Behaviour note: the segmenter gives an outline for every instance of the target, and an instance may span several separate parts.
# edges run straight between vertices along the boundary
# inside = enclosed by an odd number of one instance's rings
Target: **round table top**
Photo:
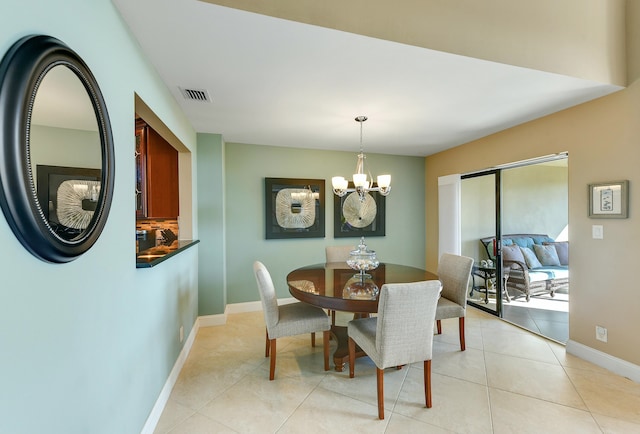
[[[340,263],[324,263],[307,266],[294,270],[288,274],[287,281],[290,292],[296,299],[316,306],[333,310],[362,313],[376,313],[378,308],[378,292],[384,283],[404,283],[438,279],[436,275],[420,268],[395,264],[382,263],[374,270],[367,271],[368,277],[362,279],[359,274],[345,263]]]

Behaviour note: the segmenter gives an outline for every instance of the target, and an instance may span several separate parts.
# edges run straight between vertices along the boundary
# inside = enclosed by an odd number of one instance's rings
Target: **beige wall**
[[[438,250],[438,199],[437,180],[438,176],[475,171],[497,165],[564,151],[569,153],[568,189],[569,193],[569,237],[571,241],[571,266],[570,339],[574,341],[640,366],[640,299],[638,295],[638,243],[640,239],[640,196],[638,164],[640,160],[640,80],[625,89],[608,96],[458,147],[429,157],[425,158],[426,186],[426,222],[427,270],[436,271]],[[587,187],[588,183],[626,179],[630,182],[630,207],[628,219],[593,220],[587,217]],[[595,324],[608,328],[608,344],[595,340]],[[592,224],[604,225],[604,240],[591,239]]]
[[[627,76],[628,84],[640,78],[640,56],[636,53],[640,53],[640,25],[637,24],[640,23],[640,1],[634,0],[627,0],[626,7],[626,38],[627,60]]]

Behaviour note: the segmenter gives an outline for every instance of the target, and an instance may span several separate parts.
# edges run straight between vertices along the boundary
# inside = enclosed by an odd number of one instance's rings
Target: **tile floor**
[[[503,318],[524,328],[564,344],[568,341],[569,335],[569,295],[567,291],[557,293],[552,298],[548,294],[532,296],[528,303],[524,297],[515,298],[509,303],[503,303]]]
[[[422,362],[400,369],[385,370],[385,421],[377,420],[375,367],[367,357],[356,360],[356,378],[348,379],[348,372],[323,371],[321,335],[316,348],[311,347],[308,335],[278,340],[276,380],[268,381],[268,359],[264,357],[264,324],[261,312],[228,315],[227,325],[200,329],[156,429],[155,433],[322,433],[331,431],[385,433],[640,433],[640,385],[566,353],[564,346],[533,334],[471,307],[467,311],[466,352],[459,352],[456,320],[443,320],[443,335],[435,336],[432,375],[433,408],[424,408],[422,384]],[[348,316],[339,314],[338,323],[346,323]]]
[[[503,301],[503,319],[538,334],[564,344],[569,340],[569,295],[567,291],[560,291],[553,297],[547,294],[533,295],[528,303],[525,297],[520,294],[516,297],[512,297],[511,302]],[[473,293],[477,296],[469,300],[474,301],[480,306],[495,311],[495,295],[490,295],[488,304],[484,304],[484,294],[477,292]]]

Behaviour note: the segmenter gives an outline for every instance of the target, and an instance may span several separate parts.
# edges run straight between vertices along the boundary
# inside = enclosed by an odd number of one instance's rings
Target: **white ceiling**
[[[360,128],[353,118],[365,114],[369,119],[364,125],[364,147],[366,152],[416,156],[426,156],[619,90],[618,86],[461,56],[247,12],[193,0],[112,0],[134,35],[197,132],[222,134],[226,143],[244,143],[319,149],[358,151]],[[206,90],[212,102],[189,101],[183,97],[180,88]]]

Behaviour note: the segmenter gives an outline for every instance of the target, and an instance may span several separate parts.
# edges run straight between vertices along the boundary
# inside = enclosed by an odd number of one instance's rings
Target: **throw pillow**
[[[537,268],[542,267],[542,265],[536,256],[533,250],[527,247],[520,247],[520,249],[525,259],[526,264],[530,268]]]
[[[541,246],[545,242],[555,241],[551,238],[545,235],[537,235],[531,237],[533,240],[535,245],[536,244],[540,244]]]
[[[555,248],[561,265],[569,265],[569,245],[568,241],[563,241],[561,242],[545,242],[544,245],[553,245]]]
[[[549,245],[540,245],[536,244],[534,247],[534,251],[541,264],[544,266],[560,266],[560,262],[555,246]]]
[[[520,250],[519,246],[512,244],[513,245],[502,246],[502,259],[506,261],[506,260],[517,261],[525,263],[525,258]]]
[[[519,236],[521,237],[516,237],[512,238],[514,243],[515,244],[519,245],[521,247],[531,248],[534,244],[534,240],[530,237],[529,237]]]

